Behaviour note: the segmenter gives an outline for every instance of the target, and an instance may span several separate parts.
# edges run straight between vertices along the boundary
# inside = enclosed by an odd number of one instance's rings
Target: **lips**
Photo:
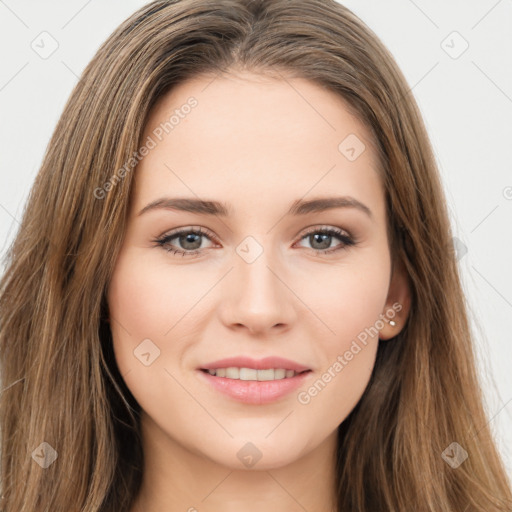
[[[291,360],[275,356],[267,357],[259,360],[244,356],[239,356],[214,361],[203,365],[195,370],[199,380],[212,389],[217,391],[233,400],[247,404],[256,405],[263,405],[285,399],[311,378],[312,370],[306,366]],[[241,380],[237,378],[229,378],[225,373],[237,372],[241,367],[245,374],[250,373],[253,377],[256,369],[259,378],[262,370],[279,369],[280,376],[272,380],[258,379]],[[282,372],[294,374],[283,379]],[[222,369],[222,376],[216,375],[216,370]]]

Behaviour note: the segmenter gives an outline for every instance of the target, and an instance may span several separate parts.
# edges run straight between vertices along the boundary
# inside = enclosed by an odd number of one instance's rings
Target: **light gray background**
[[[421,108],[436,154],[449,204],[465,291],[471,306],[478,361],[490,424],[512,478],[512,337],[509,330],[512,317],[512,78],[512,0],[447,1],[435,0],[349,0],[343,2],[374,30],[392,52],[404,73]],[[147,2],[134,0],[77,0],[59,1],[0,0],[0,49],[2,57],[0,71],[0,252],[3,256],[17,229],[28,193],[40,165],[44,151],[66,101],[80,74],[99,46],[126,17]],[[37,54],[52,50],[52,44],[59,47],[49,56]]]

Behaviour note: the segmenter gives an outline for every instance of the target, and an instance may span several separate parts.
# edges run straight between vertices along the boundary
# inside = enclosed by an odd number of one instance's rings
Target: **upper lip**
[[[214,361],[201,366],[200,369],[215,369],[232,367],[260,369],[282,369],[293,370],[299,373],[310,369],[309,368],[294,361],[276,356],[271,356],[260,359],[255,359],[245,356],[237,356]]]

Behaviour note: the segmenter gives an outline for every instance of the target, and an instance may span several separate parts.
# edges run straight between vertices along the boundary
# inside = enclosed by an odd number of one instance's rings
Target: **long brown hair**
[[[361,400],[339,428],[337,459],[338,511],[496,512],[512,510],[510,485],[488,426],[476,373],[467,308],[461,286],[444,196],[431,146],[416,103],[396,63],[374,33],[348,9],[332,0],[158,0],[144,6],[119,26],[97,52],[71,94],[50,141],[39,173],[30,194],[19,231],[8,253],[7,266],[0,287],[0,347],[2,390],[0,400],[2,512],[66,511],[127,511],[140,487],[143,455],[139,427],[139,407],[120,375],[114,360],[105,295],[124,233],[134,169],[126,165],[138,150],[148,113],[158,98],[180,82],[201,74],[219,74],[234,69],[306,78],[342,96],[375,137],[385,192],[393,260],[404,265],[411,284],[412,304],[406,327],[391,341],[380,342],[374,372]],[[456,468],[444,456],[457,442],[469,456]]]

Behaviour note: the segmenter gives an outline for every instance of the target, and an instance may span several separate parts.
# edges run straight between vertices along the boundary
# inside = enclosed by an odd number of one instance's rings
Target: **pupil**
[[[315,247],[318,249],[324,249],[329,248],[330,243],[331,239],[331,235],[325,234],[314,234],[316,235],[312,235],[312,236],[316,243],[315,237],[320,239],[321,247]]]
[[[200,239],[200,235],[192,233],[188,233],[190,234],[182,235],[180,238],[180,244],[181,242],[183,248],[185,249],[192,250],[200,248],[201,243]],[[186,244],[192,244],[192,247],[191,247]]]

